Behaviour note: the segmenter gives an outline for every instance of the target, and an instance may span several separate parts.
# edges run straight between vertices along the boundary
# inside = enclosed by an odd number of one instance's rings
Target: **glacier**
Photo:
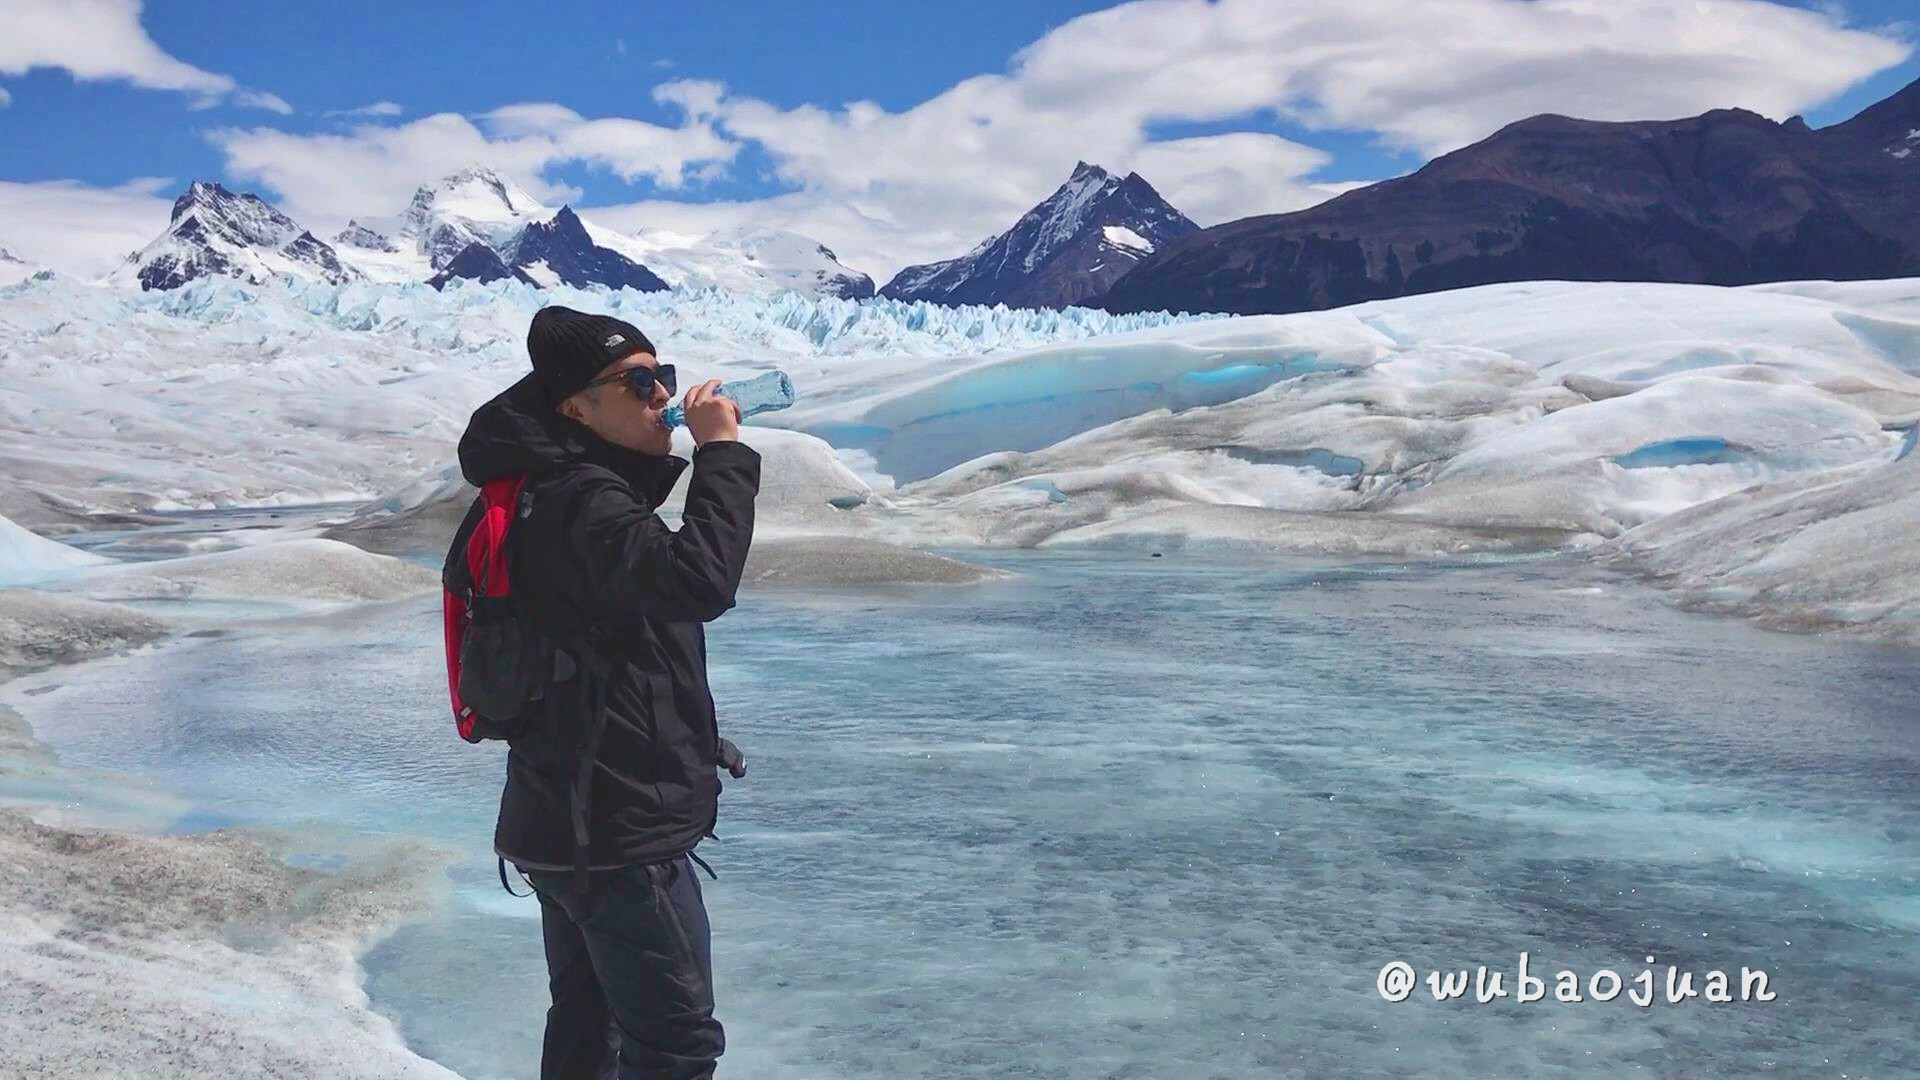
[[[1896,712],[1911,683],[1911,649],[1754,632],[1738,622],[1920,644],[1920,281],[1733,288],[1565,283],[1495,286],[1290,317],[1114,316],[685,289],[649,294],[494,285],[201,281],[153,294],[41,275],[0,291],[0,660],[0,860],[26,873],[0,918],[0,1032],[49,1072],[141,1041],[154,1069],[486,1077],[523,1075],[536,1048],[543,975],[527,903],[501,897],[485,845],[500,762],[446,732],[434,565],[470,495],[452,453],[469,411],[523,371],[526,321],[545,302],[616,312],[643,327],[688,379],[789,371],[801,400],[742,429],[765,461],[743,607],[715,629],[714,677],[724,728],[756,761],[755,784],[728,785],[715,913],[734,1066],[762,1075],[1005,1075],[1007,1031],[1050,1074],[1093,1077],[1150,1066],[1377,1076],[1405,1059],[1365,1033],[1396,1022],[1406,1045],[1462,1074],[1551,1069],[1592,1047],[1616,1073],[1677,1044],[1724,1072],[1776,1058],[1791,1070],[1829,1053],[1892,1069],[1909,1027],[1913,809],[1883,788],[1917,759]],[[1631,1011],[1541,1012],[1493,1035],[1370,997],[1379,955],[1487,934],[1590,968],[1637,958],[1649,924],[1704,931],[1767,964],[1841,1041],[1798,1043],[1787,1020],[1677,1011],[1657,1033]],[[1835,928],[1817,947],[1760,955],[1808,917]],[[1672,611],[1615,571],[1670,589]],[[1348,914],[1369,902],[1382,918],[1356,931]],[[849,779],[848,747],[878,763]],[[856,892],[871,920],[841,918]]]
[[[1017,310],[698,289],[653,293],[458,283],[441,293],[419,284],[201,281],[152,295],[44,277],[0,289],[0,459],[17,482],[0,493],[0,514],[51,537],[117,515],[334,505],[341,510],[288,535],[342,539],[388,553],[433,546],[469,496],[450,453],[469,411],[524,370],[524,325],[547,302],[609,311],[642,326],[691,381],[786,369],[801,391],[793,409],[756,417],[747,432],[769,459],[763,535],[848,537],[902,548],[1088,546],[1427,556],[1600,547],[1680,512],[1762,485],[1892,466],[1920,423],[1920,283],[1906,281],[1715,288],[1665,284],[1531,283],[1492,286],[1299,315],[1240,318]]]
[[[165,293],[144,294],[55,278],[0,290],[0,464],[21,483],[0,493],[0,513],[30,526],[104,510],[118,513],[363,500],[386,494],[399,476],[445,463],[470,411],[523,369],[525,324],[549,301],[612,311],[638,324],[687,371],[725,378],[782,365],[804,380],[828,364],[878,352],[922,359],[1084,337],[1156,321],[1085,312],[950,311],[922,303],[855,302],[786,293],[764,302],[713,290],[676,294],[531,289],[520,285],[456,285],[442,294],[423,284],[324,286],[282,279],[261,287],[208,278]],[[207,429],[207,416],[221,416],[219,430]]]

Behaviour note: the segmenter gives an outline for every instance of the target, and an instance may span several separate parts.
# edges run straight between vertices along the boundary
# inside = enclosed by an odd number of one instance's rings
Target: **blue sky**
[[[0,244],[49,262],[67,213],[120,214],[126,222],[95,238],[73,229],[64,248],[121,252],[196,177],[261,192],[320,233],[352,216],[395,214],[415,185],[473,162],[499,167],[546,201],[598,209],[604,224],[695,231],[741,221],[795,228],[830,242],[855,265],[884,274],[907,261],[957,254],[1046,195],[1078,158],[1139,171],[1203,224],[1308,205],[1355,183],[1397,175],[1520,116],[1544,110],[1613,119],[1684,115],[1729,104],[1831,124],[1920,77],[1909,0],[1786,5],[1765,0],[1452,0],[1312,0],[1114,5],[1083,0],[982,0],[968,4],[730,2],[710,5],[541,6],[485,0],[436,4],[337,0],[248,6],[97,0],[7,0],[0,20]]]
[[[224,156],[198,133],[225,124],[263,122],[305,133],[340,130],[346,120],[323,115],[385,101],[404,104],[405,115],[481,111],[518,101],[555,101],[588,116],[617,115],[668,123],[671,111],[649,97],[653,85],[671,78],[719,78],[743,94],[788,107],[871,99],[892,110],[908,109],[971,75],[1003,70],[1011,54],[1059,23],[1111,3],[1052,0],[982,0],[965,5],[850,2],[819,6],[754,0],[706,5],[640,3],[584,14],[532,18],[524,0],[399,3],[388,0],[254,5],[239,19],[224,5],[165,2],[147,6],[142,23],[154,42],[173,56],[279,95],[297,110],[288,117],[230,106],[189,113],[181,99],[116,82],[79,83],[61,69],[43,69],[0,81],[13,95],[13,107],[0,111],[0,141],[23,150],[1,167],[9,180],[79,179],[109,186],[138,176],[221,177]],[[582,169],[576,175],[596,202],[631,197],[627,183]],[[691,198],[728,197],[725,187],[686,193]],[[673,11],[679,7],[703,8],[693,17]],[[747,182],[747,193],[771,187]]]

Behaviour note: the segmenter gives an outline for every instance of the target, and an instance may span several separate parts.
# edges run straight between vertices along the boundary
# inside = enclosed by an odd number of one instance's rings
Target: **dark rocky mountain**
[[[629,288],[639,291],[663,291],[669,288],[668,284],[644,266],[610,249],[596,244],[577,215],[566,205],[548,222],[527,224],[514,246],[513,266],[523,271],[541,265],[561,283],[582,288],[597,285],[613,288]]]
[[[342,264],[333,248],[251,193],[234,194],[217,183],[195,182],[174,204],[168,229],[155,241],[133,255],[115,277],[136,279],[143,289],[172,289],[204,276],[230,276],[258,284],[279,273],[339,284],[360,278],[359,272]]]
[[[1413,174],[1352,191],[1306,211],[1238,220],[1198,232],[1160,249],[1090,304],[1118,312],[1156,310],[1269,313],[1320,309],[1387,297],[1516,280],[1610,280],[1692,282],[1728,285],[1796,279],[1866,279],[1920,274],[1920,81],[1843,123],[1814,131],[1798,116],[1780,124],[1741,109],[1724,109],[1683,120],[1612,123],[1543,115],[1516,122],[1478,143],[1434,160]]]
[[[946,304],[1005,304],[1011,307],[1054,308],[1070,306],[1104,290],[1157,248],[1197,231],[1197,226],[1169,204],[1136,172],[1116,178],[1100,167],[1080,162],[1067,183],[1021,218],[1009,231],[989,239],[961,258],[903,269],[880,292],[881,296]]]
[[[427,282],[437,291],[442,290],[454,279],[464,279],[485,283],[510,278],[536,288],[539,284],[517,267],[507,265],[494,250],[485,243],[474,241],[449,259],[445,267]]]

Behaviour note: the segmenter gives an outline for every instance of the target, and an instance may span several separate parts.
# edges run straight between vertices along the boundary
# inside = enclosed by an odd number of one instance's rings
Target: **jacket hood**
[[[531,373],[477,409],[459,443],[458,456],[464,478],[476,487],[503,476],[551,471],[577,464],[599,465],[615,471],[654,507],[662,505],[689,462],[677,456],[656,457],[613,445],[598,437],[589,429],[554,412],[547,404],[547,394]]]

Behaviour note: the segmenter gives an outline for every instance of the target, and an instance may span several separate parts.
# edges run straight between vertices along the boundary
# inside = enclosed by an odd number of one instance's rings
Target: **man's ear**
[[[559,403],[556,407],[556,412],[566,418],[579,422],[584,420],[584,414],[575,396],[570,396]]]

